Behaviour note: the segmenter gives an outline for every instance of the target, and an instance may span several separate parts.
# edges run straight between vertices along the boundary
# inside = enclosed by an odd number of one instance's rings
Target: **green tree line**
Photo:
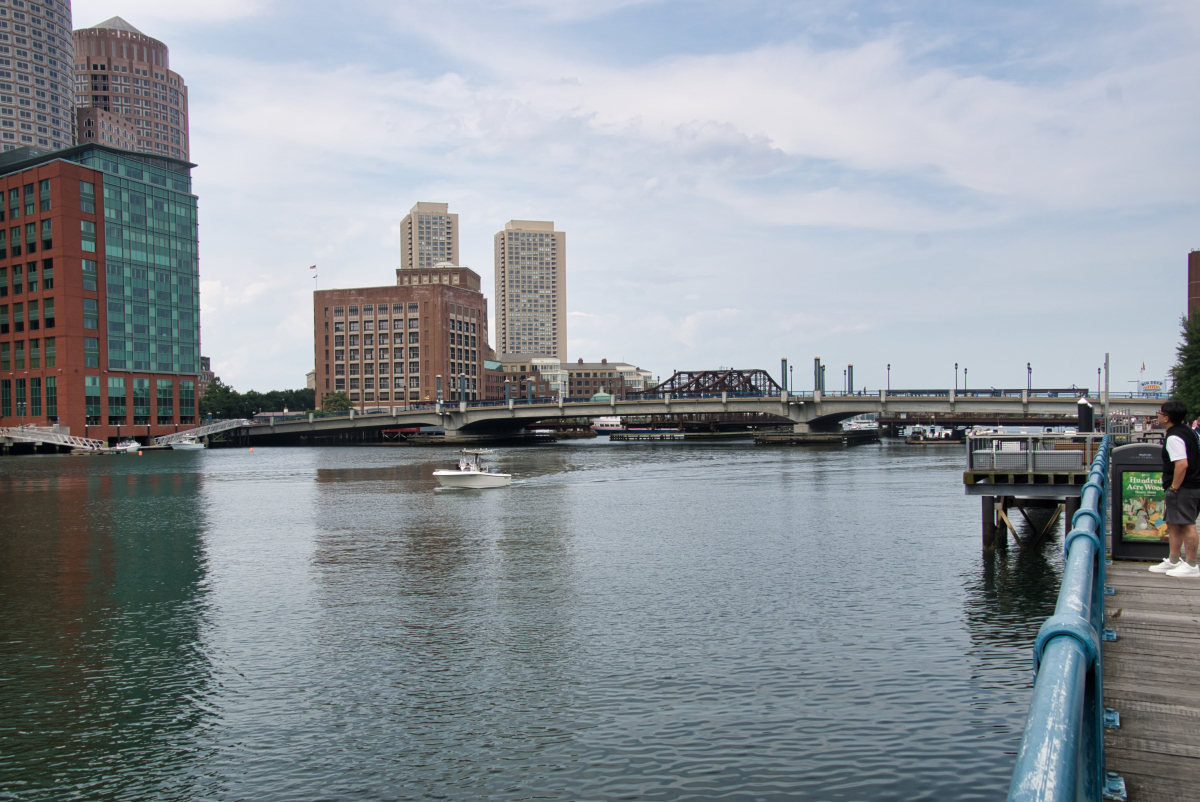
[[[269,411],[282,412],[285,408],[290,412],[300,413],[313,410],[315,403],[315,391],[311,389],[275,390],[264,393],[252,390],[242,393],[225,384],[217,377],[211,382],[200,402],[200,413],[204,416],[211,414],[213,418],[225,419],[242,418],[250,418],[256,413]]]

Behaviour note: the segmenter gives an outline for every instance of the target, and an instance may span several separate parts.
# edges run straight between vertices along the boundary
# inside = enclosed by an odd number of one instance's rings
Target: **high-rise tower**
[[[69,2],[46,1],[42,2],[6,3],[0,7],[0,146],[5,152],[20,147],[59,149],[73,145],[73,126],[71,11]]]
[[[145,35],[120,17],[114,17],[93,27],[74,31],[75,99],[77,107],[77,139],[80,144],[95,142],[124,149],[170,157],[187,161],[190,155],[187,87],[182,77],[169,68],[169,50],[162,42]]]
[[[565,363],[567,359],[565,232],[555,231],[553,221],[511,220],[495,236],[495,297],[498,352],[556,356]]]
[[[459,264],[458,215],[449,213],[447,203],[436,203],[418,202],[401,222],[402,252],[400,269],[412,269],[431,268],[440,263]]]

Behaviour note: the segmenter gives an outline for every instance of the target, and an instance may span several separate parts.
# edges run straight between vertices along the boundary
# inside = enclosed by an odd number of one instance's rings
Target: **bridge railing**
[[[1101,799],[1103,794],[1123,799],[1124,781],[1105,772],[1103,682],[1101,642],[1104,638],[1106,503],[1111,442],[1106,436],[1101,442],[1082,492],[1080,509],[1073,517],[1071,530],[1065,537],[1066,562],[1055,612],[1041,627],[1034,644],[1035,684],[1008,796],[1010,802],[1071,802]]]

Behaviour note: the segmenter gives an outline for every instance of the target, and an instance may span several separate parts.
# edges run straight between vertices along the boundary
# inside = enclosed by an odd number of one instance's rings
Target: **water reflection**
[[[196,700],[207,692],[209,677],[206,662],[196,645],[204,621],[204,558],[200,535],[203,525],[196,501],[202,478],[194,473],[158,473],[128,458],[115,458],[100,467],[97,459],[63,457],[28,458],[8,463],[0,481],[7,530],[0,540],[1,675],[6,679],[0,701],[0,792],[19,793],[23,798],[70,787],[87,799],[117,796],[170,798],[196,769],[190,734],[206,715]]]

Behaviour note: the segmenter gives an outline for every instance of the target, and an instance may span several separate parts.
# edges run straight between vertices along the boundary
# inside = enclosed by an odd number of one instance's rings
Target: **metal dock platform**
[[[1200,580],[1169,577],[1147,571],[1151,563],[1116,561],[1107,570],[1107,584],[1116,590],[1106,606],[1106,626],[1117,634],[1117,640],[1103,643],[1105,706],[1120,713],[1120,728],[1104,730],[1107,770],[1125,777],[1130,802],[1180,801],[1200,798],[1200,659]]]

